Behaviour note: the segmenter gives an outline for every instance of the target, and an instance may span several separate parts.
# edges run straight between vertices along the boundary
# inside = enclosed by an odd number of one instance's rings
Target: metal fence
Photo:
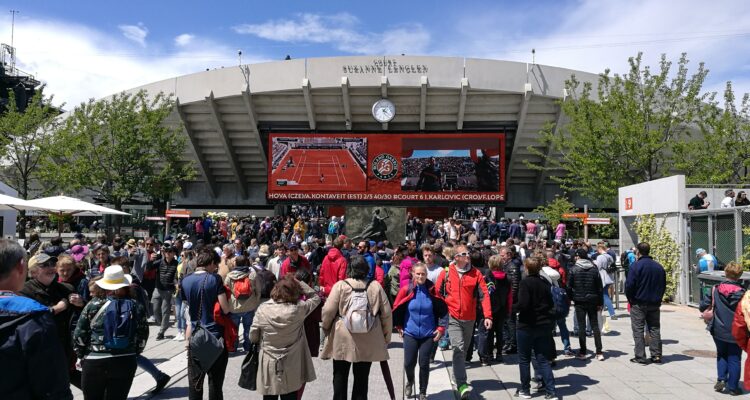
[[[688,250],[688,275],[689,295],[688,302],[694,304],[699,302],[702,297],[700,283],[697,277],[699,272],[698,267],[697,249],[701,248],[714,255],[718,261],[720,269],[730,261],[738,261],[743,258],[744,250],[750,243],[750,234],[745,234],[746,230],[750,231],[750,207],[739,207],[728,209],[690,211],[684,214],[686,226],[685,245]]]

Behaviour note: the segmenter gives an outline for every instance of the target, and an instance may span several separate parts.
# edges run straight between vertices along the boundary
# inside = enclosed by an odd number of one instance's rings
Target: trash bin
[[[724,271],[714,271],[712,272],[701,272],[697,277],[700,283],[701,300],[708,297],[714,285],[721,283],[725,280],[725,275]],[[743,272],[740,278],[740,282],[745,289],[750,288],[750,272]]]

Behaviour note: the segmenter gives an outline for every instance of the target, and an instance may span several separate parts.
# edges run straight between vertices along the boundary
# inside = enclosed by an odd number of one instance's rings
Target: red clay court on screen
[[[352,143],[337,142],[333,139],[273,138],[272,143],[272,162],[269,182],[271,190],[284,191],[322,191],[355,192],[366,190],[366,176],[361,166],[354,158],[358,155],[366,161],[366,142]]]

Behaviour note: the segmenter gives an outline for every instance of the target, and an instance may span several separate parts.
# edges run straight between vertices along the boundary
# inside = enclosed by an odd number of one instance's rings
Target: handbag
[[[217,338],[201,324],[202,314],[202,310],[206,281],[209,276],[207,274],[202,283],[200,295],[200,301],[198,313],[198,320],[191,336],[189,346],[191,357],[195,359],[201,371],[204,373],[208,372],[213,365],[220,356],[224,350],[224,346],[223,342]]]
[[[714,309],[715,299],[716,295],[715,290],[712,290],[712,300],[711,305],[707,308],[701,313],[701,317],[704,321],[706,324],[710,324],[714,317]]]
[[[238,385],[242,388],[255,391],[257,387],[257,375],[259,363],[259,349],[260,345],[252,342],[250,348],[242,363]]]

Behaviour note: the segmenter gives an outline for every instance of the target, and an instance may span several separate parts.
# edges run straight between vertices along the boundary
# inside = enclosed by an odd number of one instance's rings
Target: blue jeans
[[[557,326],[560,332],[560,336],[563,344],[564,350],[571,350],[570,341],[570,334],[566,324],[566,318],[563,317],[557,320]]]
[[[156,380],[164,373],[156,367],[151,360],[140,354],[136,355],[136,362],[138,367],[142,369],[150,375]]]
[[[542,377],[545,389],[547,394],[555,395],[555,383],[551,365],[548,357],[551,357],[553,340],[551,334],[551,327],[539,327],[532,329],[517,329],[517,342],[521,383],[521,391],[526,393],[530,392],[531,372],[530,373],[532,350],[533,350],[537,371]]]
[[[236,314],[234,313],[230,314],[231,319],[236,327],[238,327],[239,330],[240,322],[242,322],[243,334],[243,341],[242,346],[245,351],[249,351],[250,347],[249,335],[249,331],[253,321],[255,311],[250,311],[243,313]]]
[[[726,381],[726,387],[729,391],[738,389],[739,380],[741,372],[741,365],[742,349],[735,343],[724,342],[715,338],[714,339],[717,351],[717,380]]]
[[[175,305],[175,311],[178,331],[185,334],[186,328],[186,322],[184,314],[185,308],[186,310],[185,303],[181,300],[176,298]]]
[[[614,307],[608,292],[609,287],[613,285],[609,284],[604,286],[603,291],[603,298],[604,304],[606,307],[609,313],[610,317],[614,316],[615,312]]]

